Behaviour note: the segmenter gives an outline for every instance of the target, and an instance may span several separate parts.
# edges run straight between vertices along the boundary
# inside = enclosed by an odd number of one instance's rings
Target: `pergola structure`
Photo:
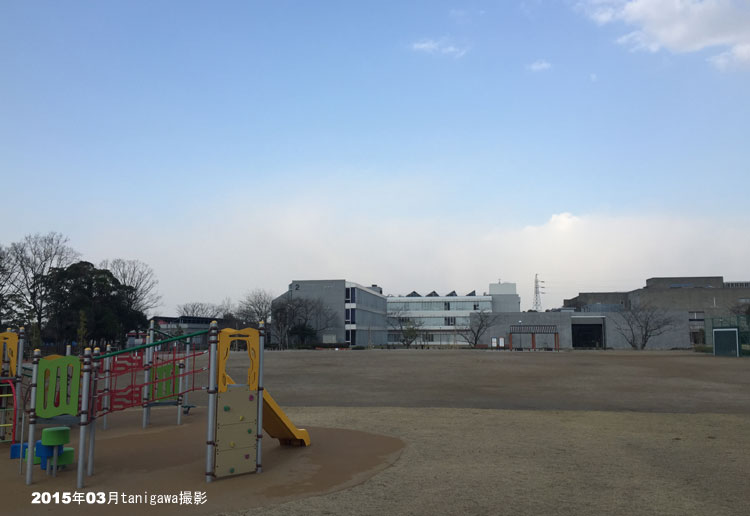
[[[541,334],[549,334],[554,335],[554,350],[559,352],[559,333],[556,325],[541,325],[537,324],[533,325],[528,325],[519,324],[515,325],[511,325],[509,335],[509,350],[513,351],[513,334],[531,334],[532,351],[536,351],[536,335]]]

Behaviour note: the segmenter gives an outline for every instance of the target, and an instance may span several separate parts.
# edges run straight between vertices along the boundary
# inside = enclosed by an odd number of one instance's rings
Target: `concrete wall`
[[[519,312],[517,313],[494,313],[495,321],[482,338],[482,343],[489,346],[492,338],[504,338],[506,347],[509,343],[510,329],[511,325],[556,325],[558,329],[560,349],[569,349],[573,348],[572,335],[572,325],[577,324],[596,324],[600,322],[603,326],[603,333],[607,349],[631,349],[629,344],[616,328],[620,316],[616,313],[581,313],[559,312]],[[689,348],[688,318],[686,313],[681,311],[670,312],[677,322],[670,331],[649,341],[647,349],[662,349]],[[554,347],[554,336],[537,334],[535,338],[537,347]],[[531,348],[531,336],[515,334],[513,338],[514,347],[522,346],[526,348]]]
[[[352,287],[356,289],[355,299],[356,303],[350,306],[355,307],[356,313],[356,340],[355,345],[360,346],[385,346],[387,342],[387,301],[385,297],[377,291],[373,292],[368,289],[357,287]]]
[[[743,299],[750,299],[750,288],[679,288],[657,289],[649,287],[630,292],[629,299],[630,303],[646,302],[655,306],[694,312],[701,311],[708,317],[725,315]]]
[[[648,279],[646,287],[627,292],[608,292],[580,293],[577,297],[563,301],[565,307],[580,307],[600,303],[604,305],[618,305],[626,307],[634,303],[647,303],[653,306],[670,310],[681,310],[687,312],[703,312],[707,318],[720,316],[728,314],[732,308],[744,302],[750,304],[750,288],[725,288],[722,276],[716,277],[703,277],[653,278]]]
[[[646,280],[646,288],[664,289],[675,288],[724,288],[724,281],[722,276],[712,276],[710,277],[662,277],[650,278]]]
[[[492,300],[492,312],[520,312],[520,297],[516,294],[491,294]]]
[[[503,282],[505,283],[489,283],[489,294],[492,295],[517,294],[516,283]]]
[[[321,332],[320,339],[322,341],[326,340],[325,335],[335,335],[335,341],[339,343],[343,343],[345,339],[344,312],[344,305],[346,280],[295,280],[290,283],[288,292],[284,296],[288,299],[302,298],[307,299],[321,299],[324,304],[336,313],[336,322],[332,327]]]

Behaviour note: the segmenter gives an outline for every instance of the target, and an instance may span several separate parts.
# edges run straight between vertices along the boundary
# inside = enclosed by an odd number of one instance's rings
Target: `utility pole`
[[[545,289],[544,285],[544,281],[538,279],[538,274],[535,274],[534,287],[534,299],[532,309],[537,312],[541,312],[542,308],[541,295],[545,293],[543,290]]]

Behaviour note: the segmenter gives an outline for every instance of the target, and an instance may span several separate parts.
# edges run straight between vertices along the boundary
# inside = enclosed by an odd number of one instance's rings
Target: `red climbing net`
[[[92,390],[94,394],[95,417],[134,407],[146,407],[158,405],[182,405],[185,393],[204,389],[208,382],[208,350],[191,350],[181,349],[177,343],[172,343],[169,351],[143,349],[94,361],[94,378]]]

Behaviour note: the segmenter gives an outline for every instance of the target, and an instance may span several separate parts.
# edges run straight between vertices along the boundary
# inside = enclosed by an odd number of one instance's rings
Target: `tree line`
[[[337,325],[341,316],[317,298],[290,298],[282,297],[277,299],[268,291],[261,289],[254,289],[236,303],[227,298],[218,303],[195,301],[177,305],[178,316],[222,319],[222,324],[238,328],[246,326],[257,327],[263,321],[268,336],[267,345],[279,349],[307,348],[319,344],[320,333]]]
[[[74,341],[84,345],[89,342],[103,342],[122,343],[128,330],[146,326],[146,312],[159,304],[158,282],[151,267],[141,261],[121,259],[106,260],[97,266],[82,259],[80,253],[71,246],[67,237],[59,233],[52,232],[45,234],[32,234],[6,246],[0,243],[0,326],[26,326],[33,346],[38,347],[44,342],[56,342],[59,351],[65,345]]]

